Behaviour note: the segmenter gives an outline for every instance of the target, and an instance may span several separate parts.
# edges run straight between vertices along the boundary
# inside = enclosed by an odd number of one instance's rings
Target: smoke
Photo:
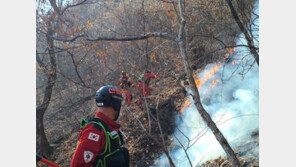
[[[254,59],[246,47],[238,47],[233,55],[228,56],[223,64],[209,64],[196,78],[206,78],[206,81],[200,86],[199,91],[202,103],[204,107],[225,137],[233,148],[240,148],[248,138],[252,131],[259,128],[259,69]],[[208,160],[216,158],[220,156],[226,156],[222,148],[210,130],[205,124],[199,114],[193,102],[192,98],[188,96],[190,100],[190,104],[186,106],[180,116],[176,116],[177,127],[173,136],[173,141],[170,147],[170,154],[176,166],[186,167],[190,165],[184,150],[186,150],[193,166],[198,166]],[[169,166],[166,155],[162,155],[153,166]],[[245,45],[247,44],[242,33],[237,42],[238,45]],[[255,38],[254,43],[258,46],[259,29],[252,32]],[[259,15],[259,1],[255,1],[255,13]],[[253,28],[258,28],[259,22],[259,18],[254,21],[256,27]],[[259,158],[258,147],[255,152]],[[219,69],[213,72],[213,69],[219,67]],[[209,72],[211,75],[209,78]]]
[[[259,74],[257,65],[252,65],[253,61],[251,55],[240,54],[245,52],[237,51],[235,55],[232,56],[233,60],[232,61],[236,60],[237,64],[232,65],[231,63],[221,65],[218,71],[199,88],[202,103],[207,112],[210,114],[213,120],[229,142],[232,147],[238,146],[245,140],[246,136],[259,127],[259,79]],[[190,166],[184,151],[179,142],[181,142],[185,149],[189,146],[188,153],[194,167],[195,166],[207,160],[215,158],[219,156],[225,156],[222,148],[212,133],[203,122],[193,103],[191,96],[190,99],[191,103],[182,113],[181,115],[176,118],[178,126],[174,133],[173,143],[171,147],[170,155],[172,156],[174,163],[178,166]],[[155,164],[155,166],[168,166],[166,156],[163,154]],[[209,64],[197,78],[202,78],[213,67],[217,64]],[[191,141],[187,142],[189,138]]]
[[[200,87],[199,91],[202,103],[204,107],[225,137],[233,148],[242,145],[243,143],[253,130],[259,128],[259,74],[258,67],[246,48],[238,48],[235,53],[228,58],[223,64],[221,64],[217,72],[207,79],[207,81]],[[189,162],[184,151],[185,148],[193,166],[197,166],[206,161],[221,156],[226,156],[222,148],[212,133],[203,122],[195,106],[191,97],[189,97],[191,102],[176,119],[177,127],[173,136],[173,142],[171,146],[170,154],[176,166],[190,166]],[[166,155],[162,155],[155,163],[153,166],[169,166]],[[206,75],[208,75],[210,70],[217,66],[217,64],[209,64],[196,78],[202,78]],[[239,44],[245,44],[245,41],[240,39],[236,42]],[[184,147],[182,148],[181,143]]]

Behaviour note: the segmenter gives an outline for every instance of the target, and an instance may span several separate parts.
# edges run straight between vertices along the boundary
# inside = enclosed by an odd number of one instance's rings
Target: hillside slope
[[[184,74],[181,67],[178,69],[169,69],[165,76],[160,75],[161,79],[157,77],[155,80],[151,80],[150,86],[152,90],[151,95],[147,97],[147,102],[152,116],[156,117],[156,106],[158,105],[159,120],[164,134],[165,145],[169,147],[171,139],[170,134],[174,133],[175,125],[175,118],[178,114],[181,108],[187,93],[183,86],[184,80]],[[121,129],[126,136],[125,141],[126,142],[125,146],[129,149],[130,153],[131,166],[147,166],[152,165],[155,159],[163,152],[156,143],[145,135],[136,119],[134,119],[132,115],[128,113],[130,111],[142,122],[146,129],[148,129],[148,118],[145,105],[139,106],[137,103],[138,97],[138,93],[136,89],[132,87],[131,91],[134,96],[132,105],[126,106],[129,110],[127,111],[123,105],[121,115],[118,121],[121,125]],[[50,159],[62,166],[69,166],[78,141],[79,125],[79,120],[73,120],[74,125],[70,130],[67,122],[60,122],[54,126],[50,126],[47,130],[48,136],[50,141],[54,147],[54,151]],[[151,129],[152,129],[151,134],[160,140],[160,137],[157,123],[152,120]],[[85,117],[94,115],[96,111],[96,107],[93,107],[93,110],[85,115]]]

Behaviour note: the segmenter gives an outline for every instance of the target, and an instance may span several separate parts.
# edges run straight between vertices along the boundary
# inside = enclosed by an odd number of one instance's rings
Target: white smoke
[[[199,91],[202,103],[205,109],[211,116],[213,120],[233,148],[242,144],[252,131],[259,128],[259,69],[254,59],[247,48],[242,47],[240,48],[236,48],[236,52],[225,63],[221,65],[218,71],[202,85]],[[183,112],[181,115],[176,118],[177,127],[174,133],[173,142],[171,146],[170,154],[176,166],[186,167],[190,165],[184,151],[179,142],[181,142],[184,147],[191,146],[187,151],[193,166],[197,166],[206,161],[221,156],[226,156],[222,148],[208,127],[204,123],[194,105],[191,97],[190,96],[191,104]],[[153,166],[169,166],[166,155],[162,155],[155,163]],[[216,64],[209,64],[196,78],[202,78],[213,67],[218,65]],[[246,42],[242,34],[237,41],[237,45],[246,45]],[[258,40],[254,40],[255,45],[258,45],[259,30],[253,32],[254,37]],[[256,1],[255,6],[255,13],[259,16],[259,1]],[[211,85],[212,81],[219,81],[215,86]],[[259,22],[259,18],[254,22],[258,28]],[[259,157],[259,152],[257,152],[257,157]],[[188,143],[188,139],[192,140]]]
[[[247,48],[241,47],[236,50],[235,54],[231,56],[227,62],[221,65],[218,71],[202,85],[199,91],[202,103],[205,109],[211,116],[213,120],[233,148],[241,144],[247,136],[255,129],[259,129],[259,73],[257,65]],[[204,123],[194,105],[191,97],[190,96],[191,104],[183,112],[181,115],[176,117],[177,128],[174,133],[173,142],[171,146],[170,154],[176,166],[180,166],[185,167],[190,166],[189,162],[178,140],[182,143],[185,148],[189,145],[190,147],[187,151],[193,166],[197,166],[206,161],[221,156],[225,156],[225,153],[213,134]],[[169,166],[166,155],[162,155],[155,163],[153,166]],[[196,78],[201,78],[213,67],[218,64],[209,64]],[[247,44],[242,35],[237,42],[237,44]],[[258,13],[258,0],[256,3],[256,13]],[[219,82],[215,85],[210,84],[215,80]],[[187,138],[193,141],[188,142]]]
[[[223,67],[222,65],[218,72],[210,79],[206,81],[199,91],[200,91],[201,99],[204,107],[210,115],[231,145],[234,146],[242,141],[244,136],[259,127],[259,79],[259,74],[257,65],[253,66],[248,72],[242,76],[240,73],[246,69],[237,65],[228,64]],[[174,134],[186,148],[188,141],[183,135],[182,132],[190,139],[194,139],[197,135],[202,135],[196,142],[192,141],[188,144],[193,144],[188,150],[188,154],[193,165],[194,166],[207,160],[217,157],[221,155],[224,156],[224,152],[212,133],[203,122],[195,107],[191,97],[191,105],[184,110],[181,117],[177,117],[177,121],[178,129],[176,129]],[[170,153],[176,166],[190,166],[183,150],[175,137],[172,146],[174,148]],[[155,166],[168,166],[166,156],[162,155],[159,160],[155,164]],[[216,65],[211,64],[207,66],[198,78],[202,78],[203,74]],[[218,80],[219,82],[212,88],[210,86],[213,80]],[[234,59],[241,59],[242,54],[235,54]],[[222,73],[224,78],[229,78],[229,80],[222,82]],[[232,73],[236,70],[235,74]]]

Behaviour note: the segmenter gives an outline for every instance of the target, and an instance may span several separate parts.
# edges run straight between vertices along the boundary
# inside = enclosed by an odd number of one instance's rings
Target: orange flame
[[[236,49],[234,46],[233,48],[229,48],[225,49],[229,52],[227,53],[234,54],[236,50]]]
[[[215,87],[215,85],[220,81],[217,79],[212,81],[210,86],[211,88]]]
[[[205,73],[205,74],[202,78],[198,79],[199,78],[194,78],[196,86],[199,89],[208,79],[212,78],[214,74],[218,71],[221,65],[219,62],[217,65],[213,67]],[[228,53],[226,53],[224,57],[224,61],[226,61],[226,60],[230,55],[235,53],[236,49],[235,47],[231,48],[228,48],[226,49]],[[189,105],[190,108],[191,103],[189,98],[187,97],[180,111],[181,114]],[[212,81],[210,87],[212,88],[219,83],[219,79],[218,81],[217,79]],[[231,62],[232,65],[236,63],[235,59],[234,61]]]
[[[226,61],[226,59],[231,55],[228,53],[226,53],[223,60]]]
[[[231,65],[234,65],[236,62],[236,60],[233,60],[231,63]]]
[[[234,48],[228,48],[225,50],[229,53],[226,53],[223,60],[224,60],[224,63],[226,61],[229,56],[235,53],[236,49],[237,48],[232,47]],[[234,64],[233,62],[232,66]]]
[[[187,97],[180,111],[181,114],[188,106],[189,105],[191,104],[189,97]]]
[[[199,78],[194,78],[195,82],[196,85],[198,89],[209,79],[212,78],[215,73],[219,70],[220,66],[220,64],[217,64],[217,65],[213,67],[205,73],[205,74],[202,78],[198,79]],[[189,97],[187,97],[180,111],[181,114],[189,105],[190,108],[191,103]],[[218,82],[218,80],[213,80],[215,81],[212,81],[211,85],[214,87]]]
[[[203,77],[204,78],[199,79],[195,78],[194,81],[195,79],[195,83],[198,89],[209,79],[213,77],[214,74],[218,71],[220,67],[220,63],[218,64],[210,69],[211,70],[207,71]]]

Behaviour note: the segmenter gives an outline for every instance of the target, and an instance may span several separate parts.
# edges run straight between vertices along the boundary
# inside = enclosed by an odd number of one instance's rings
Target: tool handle
[[[40,161],[43,163],[48,165],[52,167],[61,167],[59,165],[44,158],[38,155],[36,155],[36,158],[37,162]]]

